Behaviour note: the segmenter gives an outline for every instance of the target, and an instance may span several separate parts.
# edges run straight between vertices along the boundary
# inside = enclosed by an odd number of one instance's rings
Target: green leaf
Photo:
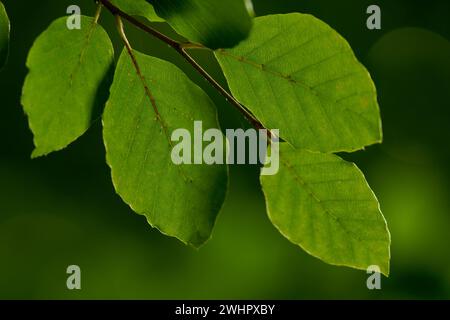
[[[212,49],[233,47],[248,36],[250,30],[252,25],[252,20],[247,9],[246,5],[243,0],[149,0],[153,5],[158,15],[166,20],[178,33],[191,41],[202,44]]]
[[[8,55],[9,47],[10,22],[5,9],[4,5],[0,1],[0,70],[3,68],[6,63]]]
[[[240,102],[249,108],[266,127],[280,130],[281,137],[295,147],[324,152],[355,151],[371,144],[381,142],[381,125],[375,87],[368,72],[357,60],[349,45],[341,36],[325,23],[309,15],[295,13],[284,15],[275,15],[256,18],[254,27],[248,39],[232,50],[219,50],[215,53],[228,81],[231,91]]]
[[[365,270],[368,266],[378,265],[383,274],[389,275],[390,245],[390,236],[386,222],[380,210],[378,202],[360,170],[352,163],[347,162],[335,155],[325,154],[302,150],[296,150],[287,144],[283,142],[280,146],[280,168],[278,174],[273,176],[261,176],[261,181],[266,199],[268,214],[272,222],[287,239],[298,245],[310,254],[330,264],[347,266]]]
[[[64,148],[84,133],[90,126],[93,120],[98,116],[101,106],[106,99],[101,95],[106,90],[102,90],[107,83],[109,72],[113,64],[114,56],[112,44],[107,34],[102,27],[95,22],[93,18],[82,16],[81,21],[81,29],[69,30],[66,25],[66,16],[53,22],[48,29],[39,36],[29,53],[27,64],[29,71],[25,81],[22,97],[22,103],[29,120],[29,124],[34,136],[35,149],[31,157],[38,157]]]
[[[188,129],[193,136],[194,121],[202,120],[204,130],[211,128],[219,128],[215,107],[210,99],[201,89],[191,82],[183,72],[170,63],[134,51],[139,69],[138,73],[128,54],[124,50],[118,63],[110,97],[103,116],[105,146],[107,151],[107,161],[111,168],[113,183],[117,192],[122,198],[135,212],[145,215],[149,223],[163,233],[177,238],[183,242],[198,247],[209,239],[215,220],[224,200],[227,186],[227,167],[223,165],[176,165],[172,162],[171,154],[174,144],[171,140],[171,135],[174,130],[180,128]]]
[[[145,0],[111,0],[110,2],[112,3],[123,11],[130,15],[143,17],[152,22],[164,22],[165,20],[158,16],[155,11],[153,6]]]

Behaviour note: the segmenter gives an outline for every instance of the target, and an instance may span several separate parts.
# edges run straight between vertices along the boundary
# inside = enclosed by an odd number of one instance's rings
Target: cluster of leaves
[[[241,0],[100,0],[112,13],[123,17],[140,16],[152,22],[166,22],[178,33],[187,39],[188,48],[207,48],[213,51],[227,79],[233,97],[266,128],[279,128],[283,142],[280,147],[280,169],[277,175],[260,177],[266,199],[268,214],[272,222],[286,238],[327,263],[365,269],[370,265],[378,265],[384,274],[389,274],[390,234],[376,198],[359,169],[334,154],[340,152],[352,152],[382,141],[381,124],[375,88],[368,72],[357,60],[349,44],[330,26],[310,15],[297,13],[252,18],[248,10],[250,2]],[[119,30],[125,42],[125,48],[115,65],[113,46],[107,33],[98,22],[100,10],[95,17],[81,16],[81,30],[68,30],[65,17],[56,20],[36,40],[28,56],[27,65],[29,72],[24,84],[22,101],[34,138],[35,148],[31,157],[39,157],[64,148],[83,134],[98,116],[102,116],[107,159],[116,191],[135,212],[145,215],[149,223],[164,233],[196,247],[208,240],[226,194],[228,168],[224,165],[175,166],[171,161],[171,132],[179,127],[194,130],[194,120],[202,120],[204,128],[219,128],[215,106],[208,96],[172,63],[134,51],[128,43],[119,19]],[[0,66],[6,58],[9,29],[6,13],[0,6]],[[109,98],[104,92],[110,85]],[[110,76],[115,68],[112,86]]]

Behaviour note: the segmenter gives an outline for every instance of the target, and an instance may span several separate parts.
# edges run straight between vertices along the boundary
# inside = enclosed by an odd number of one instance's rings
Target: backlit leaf
[[[352,163],[347,162],[335,155],[325,154],[295,149],[283,142],[280,147],[280,168],[278,174],[271,176],[261,176],[261,181],[266,199],[268,214],[272,222],[287,239],[298,245],[310,254],[330,264],[347,266],[365,270],[372,265],[378,265],[383,274],[389,275],[390,243],[390,237],[386,222],[380,210],[378,202],[360,170]]]
[[[114,54],[112,44],[107,34],[101,26],[96,23],[93,18],[82,16],[81,21],[81,29],[69,30],[66,25],[66,17],[54,21],[47,30],[39,36],[30,51],[27,62],[29,73],[26,78],[22,96],[22,104],[29,119],[29,124],[34,136],[35,149],[32,156],[37,157],[62,149],[82,135],[90,126],[93,120],[98,117],[101,106],[106,99],[100,95],[106,91],[103,86],[108,84],[108,74],[113,64],[113,58]]]
[[[117,192],[122,198],[135,212],[145,215],[149,223],[165,234],[175,237],[188,244],[198,247],[209,239],[215,220],[224,200],[227,184],[227,169],[225,165],[176,165],[172,162],[171,153],[174,144],[171,140],[171,135],[174,130],[180,128],[188,129],[193,136],[194,121],[199,120],[203,121],[203,130],[219,127],[214,104],[202,90],[190,81],[184,73],[172,64],[134,51],[140,70],[139,74],[125,50],[118,63],[109,101],[106,107],[103,119],[104,127],[104,139],[107,152],[107,161],[112,171],[112,179]]]
[[[354,151],[381,141],[381,125],[375,87],[366,69],[359,63],[347,42],[335,31],[325,23],[309,15],[295,13],[295,14],[265,16],[255,19],[255,24],[249,37],[235,48],[227,50],[217,50],[216,55],[228,81],[231,91],[238,100],[252,111],[268,128],[280,129],[280,136],[295,147],[325,152]]]

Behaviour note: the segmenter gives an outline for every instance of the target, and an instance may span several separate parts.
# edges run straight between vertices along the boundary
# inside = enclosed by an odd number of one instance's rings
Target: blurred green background
[[[254,0],[256,15],[299,11],[311,13],[329,23],[349,40],[359,58],[370,70],[377,85],[384,126],[385,142],[344,158],[356,161],[365,173],[369,182],[378,196],[392,234],[391,277],[382,279],[382,291],[369,291],[366,287],[366,272],[327,265],[310,256],[281,236],[269,222],[258,180],[258,167],[231,167],[231,190],[216,225],[212,239],[198,251],[162,235],[148,225],[143,217],[133,213],[114,192],[105,158],[101,135],[101,125],[98,121],[88,133],[64,151],[31,161],[32,137],[20,104],[21,89],[26,72],[25,62],[27,53],[37,35],[45,29],[53,19],[64,15],[69,4],[79,4],[86,15],[92,15],[95,9],[94,1],[56,0],[3,0],[12,21],[12,38],[9,64],[0,76],[0,298],[63,299],[99,298],[128,299],[242,299],[360,298],[365,299],[450,298],[450,147],[450,34],[450,1],[389,0],[375,1],[382,9],[382,31],[371,31],[366,28],[366,9],[373,1],[291,0]],[[128,25],[128,31],[135,48],[143,52],[168,59],[178,65],[214,99],[218,107],[223,128],[241,127],[246,124],[234,110],[170,49]],[[72,264],[80,265],[82,272],[82,291],[69,291],[66,287],[66,267]],[[196,57],[224,84],[218,66],[209,53],[201,53]],[[101,22],[110,32],[119,52],[120,46],[111,17],[105,11]],[[164,25],[156,25],[162,30],[170,32]]]

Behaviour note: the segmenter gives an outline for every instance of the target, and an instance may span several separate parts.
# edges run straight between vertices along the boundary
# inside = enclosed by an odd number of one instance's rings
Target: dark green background
[[[449,0],[435,1],[387,0],[375,2],[382,7],[383,31],[370,31],[365,27],[366,9],[373,1],[291,0],[254,0],[257,15],[296,11],[312,13],[330,24],[347,38],[364,64],[369,68],[377,84],[386,142],[345,158],[355,160],[365,173],[379,199],[392,233],[392,265],[390,278],[382,278],[382,291],[369,291],[366,287],[366,272],[327,265],[305,253],[282,237],[268,221],[258,179],[258,167],[232,167],[230,192],[211,239],[204,247],[196,251],[151,229],[143,217],[133,213],[114,192],[105,160],[100,123],[96,123],[88,133],[64,151],[31,161],[32,137],[20,104],[21,89],[26,72],[25,59],[35,37],[47,27],[53,19],[64,15],[68,5],[79,3],[85,15],[92,15],[95,9],[93,1],[57,0],[48,1],[3,0],[12,21],[11,53],[8,66],[0,75],[0,298],[254,298],[296,299],[301,298],[450,298],[450,182],[449,122],[450,118],[450,4]],[[127,26],[134,46],[144,52],[169,59],[181,67],[211,95],[219,108],[223,128],[243,126],[245,122],[191,68],[166,46]],[[66,267],[75,263],[82,268],[82,291],[66,290]],[[219,80],[224,81],[210,55],[204,52],[197,57]],[[120,49],[111,18],[104,11],[102,22]]]

